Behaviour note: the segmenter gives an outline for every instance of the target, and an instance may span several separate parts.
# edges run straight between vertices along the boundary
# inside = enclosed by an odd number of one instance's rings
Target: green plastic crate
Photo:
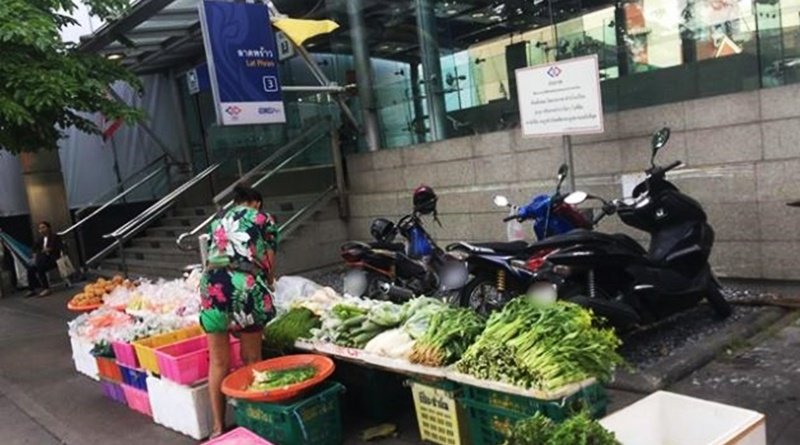
[[[470,432],[470,436],[473,445],[498,445],[503,443],[512,426],[519,421],[530,417],[539,412],[551,419],[558,422],[565,420],[570,414],[586,407],[595,418],[603,417],[606,411],[608,403],[608,399],[604,388],[598,384],[594,384],[583,389],[570,396],[560,400],[543,400],[468,386],[463,386],[464,396],[460,401],[466,411]]]
[[[345,400],[348,412],[377,423],[392,422],[402,413],[414,408],[410,390],[404,384],[406,377],[398,374],[341,361],[337,361],[334,379],[344,384],[347,389]],[[391,403],[386,402],[391,399]]]
[[[601,417],[605,412],[608,402],[606,391],[602,385],[596,383],[586,387],[563,399],[553,400],[545,400],[465,385],[463,387],[463,397],[470,401],[524,415],[532,415],[537,412],[541,412],[554,421],[563,421],[571,413],[586,407],[594,417]]]
[[[340,402],[339,397],[345,387],[335,382],[327,382],[314,394],[282,403],[257,403],[237,400],[235,411],[235,420],[237,424],[276,444],[283,445],[341,445],[343,438]]]

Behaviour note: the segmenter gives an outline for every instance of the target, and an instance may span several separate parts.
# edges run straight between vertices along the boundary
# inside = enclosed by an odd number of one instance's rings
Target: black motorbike
[[[341,248],[341,255],[350,269],[344,277],[344,292],[353,296],[401,302],[417,296],[423,295],[443,298],[447,303],[457,303],[458,290],[468,281],[466,265],[447,253],[439,247],[423,226],[420,213],[416,211],[401,218],[396,225],[384,218],[375,219],[372,223],[371,233],[375,241],[367,243],[359,242],[347,242]],[[405,239],[404,243],[394,242],[398,234]]]
[[[666,179],[666,173],[682,165],[679,160],[663,168],[655,165],[655,156],[669,140],[670,129],[665,128],[653,135],[651,166],[646,172],[646,179],[634,188],[632,202],[609,201],[578,191],[565,198],[566,203],[577,205],[589,199],[602,202],[601,210],[594,223],[615,212],[625,224],[648,233],[652,239],[647,251],[638,242],[624,234],[608,234],[578,230],[540,242],[544,248],[549,244],[556,250],[546,257],[546,263],[537,273],[537,279],[546,279],[556,285],[560,298],[568,299],[591,309],[615,327],[623,329],[638,325],[647,325],[692,307],[705,298],[718,316],[727,317],[732,311],[721,290],[721,285],[714,275],[708,262],[714,241],[714,232],[701,205]]]

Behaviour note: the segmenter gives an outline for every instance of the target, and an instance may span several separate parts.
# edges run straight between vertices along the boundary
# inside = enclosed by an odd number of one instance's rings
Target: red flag
[[[103,140],[106,141],[111,138],[114,134],[121,126],[123,122],[123,118],[118,118],[112,121],[110,121],[103,117],[103,121],[102,136]]]

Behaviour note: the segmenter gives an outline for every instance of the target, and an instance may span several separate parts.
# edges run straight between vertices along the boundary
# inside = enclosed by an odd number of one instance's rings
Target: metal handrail
[[[307,134],[294,140],[277,150],[266,159],[254,167],[219,193],[213,198],[213,202],[217,204],[230,194],[237,185],[244,183],[254,176],[265,167],[270,164],[291,149],[302,142],[308,134]],[[324,134],[323,132],[312,141],[307,144],[302,150],[304,150],[318,141]]]
[[[130,175],[119,183],[110,188],[96,198],[88,204],[76,211],[76,216],[82,214],[87,210],[97,205],[99,201],[102,201],[102,197],[106,196],[111,191],[117,189],[131,179],[159,164],[165,161],[167,157],[165,154],[160,156],[143,167]],[[112,197],[110,201],[116,201],[122,197],[118,195]],[[136,188],[142,184],[137,182],[132,188]]]
[[[312,140],[307,143],[303,148],[295,152],[252,184],[253,188],[257,187],[276,174],[284,167],[299,156],[307,151],[314,146],[314,144],[325,137],[325,132],[318,135]],[[191,231],[182,233],[176,240],[178,247],[182,250],[191,250],[190,246],[184,246],[183,242],[186,238],[195,236],[216,218],[217,214],[209,216]],[[253,177],[262,167],[264,163],[261,163],[242,177]],[[221,210],[226,210],[233,205],[233,200],[229,200],[225,205],[221,206]],[[242,181],[238,179],[233,185],[228,188],[232,190],[235,185]],[[274,160],[272,155],[269,160]]]
[[[63,237],[69,234],[83,225],[88,221],[116,202],[129,194],[158,175],[163,170],[159,169],[154,171],[141,180],[134,185],[106,202],[89,215],[83,218],[65,230],[58,232],[58,235]]]
[[[127,269],[124,255],[123,244],[149,223],[159,217],[174,204],[175,200],[192,187],[210,175],[220,167],[221,163],[217,163],[210,166],[185,183],[183,184],[138,215],[130,221],[117,229],[113,232],[103,235],[104,239],[114,238],[115,242],[108,246],[86,262],[91,267],[106,257],[117,248],[120,252],[120,255],[123,262],[123,268]]]
[[[279,226],[279,233],[284,236],[288,235],[295,226],[292,225],[310,211],[326,199],[337,192],[337,186],[332,185],[313,200],[294,214],[289,220]]]

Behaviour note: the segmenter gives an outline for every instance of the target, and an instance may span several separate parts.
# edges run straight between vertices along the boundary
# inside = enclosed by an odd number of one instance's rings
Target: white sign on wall
[[[515,70],[522,130],[525,136],[544,136],[600,133],[604,132],[602,103],[599,77],[598,60],[596,55],[576,58],[530,67]]]

